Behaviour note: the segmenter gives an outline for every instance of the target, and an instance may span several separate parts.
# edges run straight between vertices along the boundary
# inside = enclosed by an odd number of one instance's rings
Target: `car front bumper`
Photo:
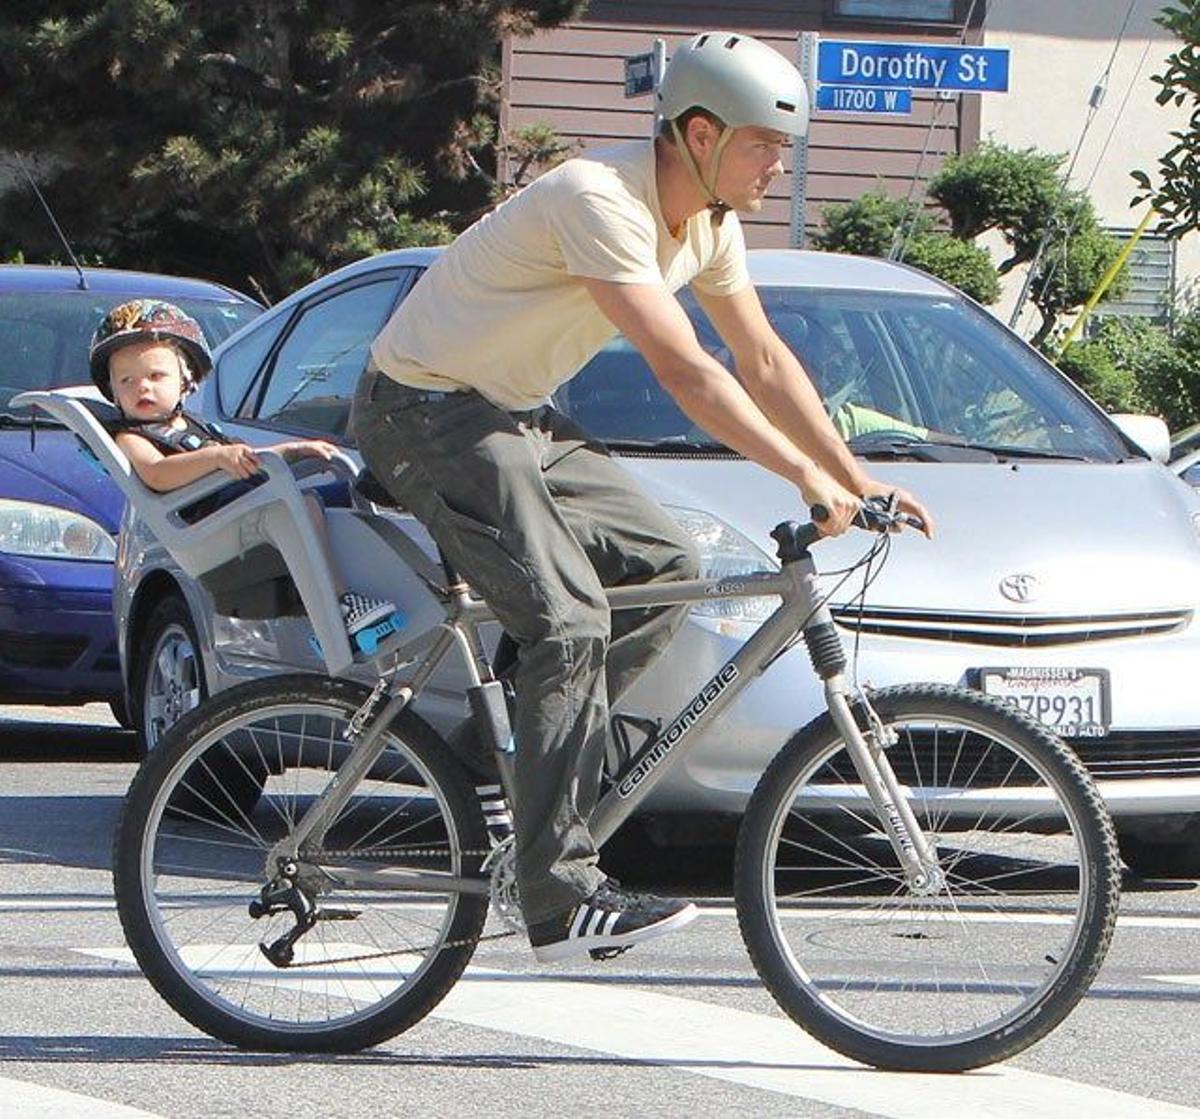
[[[5,702],[33,701],[54,704],[72,704],[98,700],[118,700],[124,695],[118,663],[112,605],[113,566],[109,563],[43,560],[0,554],[0,698]]]

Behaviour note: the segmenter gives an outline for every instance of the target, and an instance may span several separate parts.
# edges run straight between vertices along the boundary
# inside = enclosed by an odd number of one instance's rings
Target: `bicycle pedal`
[[[629,951],[632,945],[626,945],[589,949],[589,955],[594,961],[601,962],[607,961],[615,958]]]

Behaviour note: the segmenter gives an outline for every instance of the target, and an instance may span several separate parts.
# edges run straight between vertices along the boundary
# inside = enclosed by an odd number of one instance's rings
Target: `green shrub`
[[[1143,386],[1149,398],[1153,400],[1155,413],[1163,416],[1171,430],[1175,431],[1200,421],[1200,312],[1193,312],[1177,322],[1170,346],[1162,358],[1151,365],[1143,374]]]
[[[1174,431],[1200,420],[1200,314],[1193,314],[1178,323],[1173,337],[1166,329],[1142,318],[1108,318],[1101,321],[1092,339],[1070,345],[1055,363],[1108,411],[1142,412],[1161,416]]]
[[[895,233],[902,223],[911,220],[916,204],[892,197],[880,189],[866,193],[849,203],[828,205],[823,212],[824,228],[813,235],[813,244],[820,250],[886,258],[891,249]],[[923,234],[933,227],[933,219],[922,211],[917,216],[912,236]]]
[[[1072,344],[1055,360],[1058,367],[1100,405],[1106,412],[1141,412],[1146,410],[1136,374],[1131,369],[1119,366],[1110,351],[1102,341],[1091,340]]]
[[[933,275],[956,287],[981,304],[987,305],[996,302],[1000,295],[1000,280],[989,253],[984,247],[944,234],[932,233],[913,238],[909,243],[904,256],[905,262]]]

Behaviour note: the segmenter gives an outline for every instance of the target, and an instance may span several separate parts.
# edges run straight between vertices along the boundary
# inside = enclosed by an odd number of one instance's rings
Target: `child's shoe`
[[[347,592],[340,595],[339,602],[348,634],[352,637],[360,631],[389,618],[397,609],[394,602],[376,599],[354,592]]]

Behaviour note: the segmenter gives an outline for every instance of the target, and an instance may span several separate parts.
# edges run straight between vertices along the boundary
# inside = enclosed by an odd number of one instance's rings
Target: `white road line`
[[[932,1112],[1056,1119],[1069,1110],[1084,1111],[1090,1119],[1200,1117],[1198,1110],[1002,1065],[960,1076],[884,1073],[866,1069],[828,1050],[788,1020],[656,992],[526,976],[472,967],[434,1012],[436,1017],[570,1047],[615,1055],[640,1064],[651,1064],[893,1119],[925,1119]],[[324,971],[309,968],[284,983],[303,983],[309,992],[324,974],[338,997],[378,997],[381,977],[357,978],[352,964]],[[221,954],[208,945],[191,949],[214,969],[247,961],[242,947]],[[132,957],[126,948],[78,950],[86,954],[126,962]],[[263,960],[253,964],[278,983],[282,977]]]
[[[115,902],[102,896],[75,899],[55,898],[47,899],[31,894],[27,897],[0,897],[0,912],[38,911],[53,912],[60,911],[115,910]],[[1048,924],[1066,923],[1070,918],[1065,914],[1014,913],[1000,914],[983,911],[960,911],[954,917],[971,923]],[[1117,927],[1193,931],[1200,931],[1200,915],[1164,916],[1120,914]],[[870,911],[831,908],[794,913],[795,918],[835,917],[842,913],[857,920],[870,919]],[[735,918],[736,910],[729,906],[710,906],[700,903],[702,918]],[[399,908],[406,909],[426,907],[440,912],[444,907],[399,901],[393,902],[372,902],[373,908]],[[787,921],[791,916],[786,909],[781,912],[781,919]],[[889,914],[880,912],[880,919],[888,919]]]
[[[0,1078],[0,1119],[87,1119],[162,1119],[157,1114],[66,1090],[47,1087],[9,1078]]]
[[[1128,1115],[1196,1118],[1200,1111],[1002,1065],[962,1076],[882,1073],[862,1068],[818,1044],[790,1021],[653,992],[508,977],[499,980],[459,983],[434,1014],[439,1017],[579,1048],[595,1050],[775,1092],[896,1119],[925,1119],[929,1114],[1020,1115],[1024,1119],[1058,1119],[1069,1110],[1084,1112],[1092,1119],[1128,1119]]]
[[[1185,974],[1181,975],[1148,975],[1146,978],[1158,981],[1165,983],[1200,987],[1200,974],[1189,975]]]

